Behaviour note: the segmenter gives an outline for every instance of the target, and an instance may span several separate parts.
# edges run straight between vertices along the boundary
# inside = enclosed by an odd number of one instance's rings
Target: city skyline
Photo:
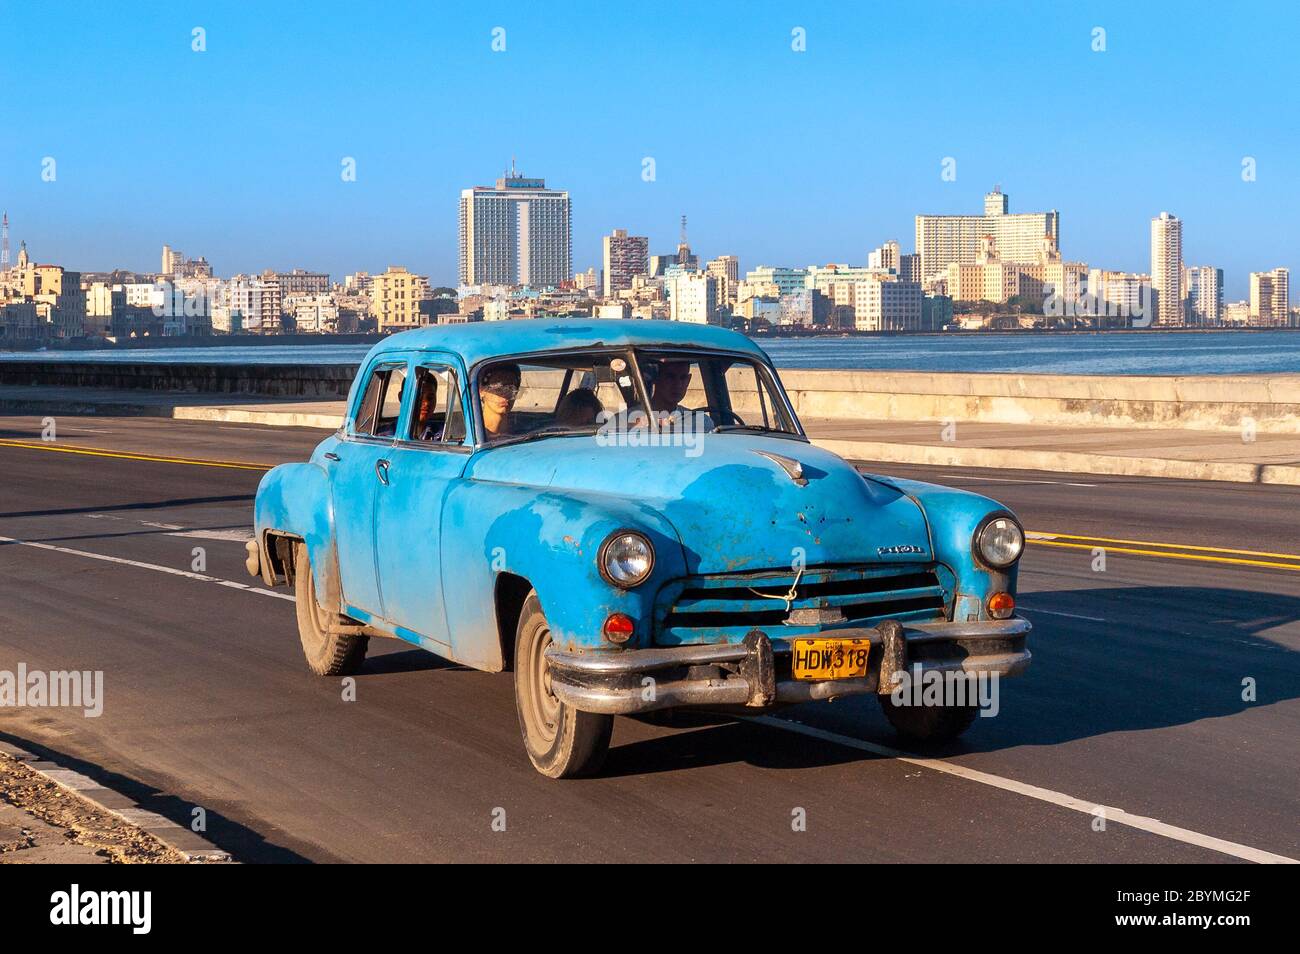
[[[37,257],[89,271],[120,267],[149,270],[162,240],[201,251],[221,274],[302,267],[338,275],[400,261],[438,284],[453,284],[457,271],[456,203],[462,188],[490,182],[516,155],[521,170],[573,195],[573,271],[601,265],[601,237],[616,227],[649,237],[651,254],[672,250],[681,213],[691,216],[693,245],[705,255],[736,254],[745,266],[864,261],[868,251],[893,238],[907,246],[915,214],[967,215],[996,182],[1024,209],[1060,209],[1066,218],[1061,250],[1066,257],[1133,273],[1149,269],[1149,221],[1165,209],[1185,222],[1183,261],[1224,268],[1226,298],[1246,298],[1250,271],[1300,267],[1291,223],[1299,216],[1297,130],[1269,119],[1285,107],[1300,70],[1284,52],[1295,10],[1279,4],[1253,10],[1280,27],[1263,33],[1204,4],[1179,19],[1103,3],[1080,12],[1013,4],[918,11],[798,11],[758,4],[692,12],[693,29],[590,6],[559,27],[538,11],[486,16],[469,7],[403,10],[404,31],[389,31],[328,4],[311,23],[283,11],[165,10],[138,24],[85,4],[76,8],[57,47],[24,45],[20,38],[41,28],[37,9],[7,5],[0,51],[13,77],[41,77],[42,95],[80,104],[78,122],[24,107],[24,96],[0,97],[0,117],[13,134],[0,152],[0,204],[10,213],[13,243],[25,239]],[[532,89],[572,88],[575,96],[536,104]],[[1212,38],[1198,27],[1197,9],[1216,20]],[[203,29],[205,50],[191,50],[193,29]],[[55,180],[42,179],[45,159],[55,161]],[[971,108],[983,97],[1008,109]],[[1232,68],[1200,70],[1204,57]],[[886,118],[890,135],[881,137],[873,121]],[[1213,116],[1214,143],[1201,135]],[[340,175],[350,157],[356,179]],[[416,63],[439,67],[426,78]]]

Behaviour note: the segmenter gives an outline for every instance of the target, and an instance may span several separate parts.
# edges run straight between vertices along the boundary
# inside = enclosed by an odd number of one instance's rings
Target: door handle
[[[339,455],[333,452],[327,452],[323,455],[324,458],[333,462],[337,462],[341,460]]]
[[[380,459],[376,461],[375,469],[377,476],[381,483],[386,486],[389,484],[388,471],[389,465],[389,461],[385,459]]]

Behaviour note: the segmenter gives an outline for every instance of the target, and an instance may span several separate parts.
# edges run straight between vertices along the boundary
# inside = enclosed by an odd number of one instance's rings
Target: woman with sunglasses
[[[487,439],[492,440],[511,434],[510,412],[520,390],[521,374],[519,367],[514,364],[499,364],[486,369],[479,375],[479,392],[483,423]]]

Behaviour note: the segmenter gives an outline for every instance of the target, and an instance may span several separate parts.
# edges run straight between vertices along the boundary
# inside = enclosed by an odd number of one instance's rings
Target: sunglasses
[[[483,391],[512,400],[517,397],[520,390],[520,385],[507,382],[500,382],[494,381],[483,383],[482,388]]]

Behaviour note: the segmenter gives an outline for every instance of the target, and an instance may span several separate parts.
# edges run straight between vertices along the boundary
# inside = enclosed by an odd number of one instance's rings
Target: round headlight
[[[1023,551],[1025,540],[1023,530],[1011,516],[999,515],[986,520],[976,535],[976,544],[977,554],[983,563],[992,568],[1001,569],[1011,566],[1019,559]]]
[[[628,531],[617,531],[609,537],[601,547],[598,557],[598,562],[601,573],[610,582],[621,587],[628,588],[638,585],[648,577],[654,565],[654,552],[649,540],[639,533]]]

